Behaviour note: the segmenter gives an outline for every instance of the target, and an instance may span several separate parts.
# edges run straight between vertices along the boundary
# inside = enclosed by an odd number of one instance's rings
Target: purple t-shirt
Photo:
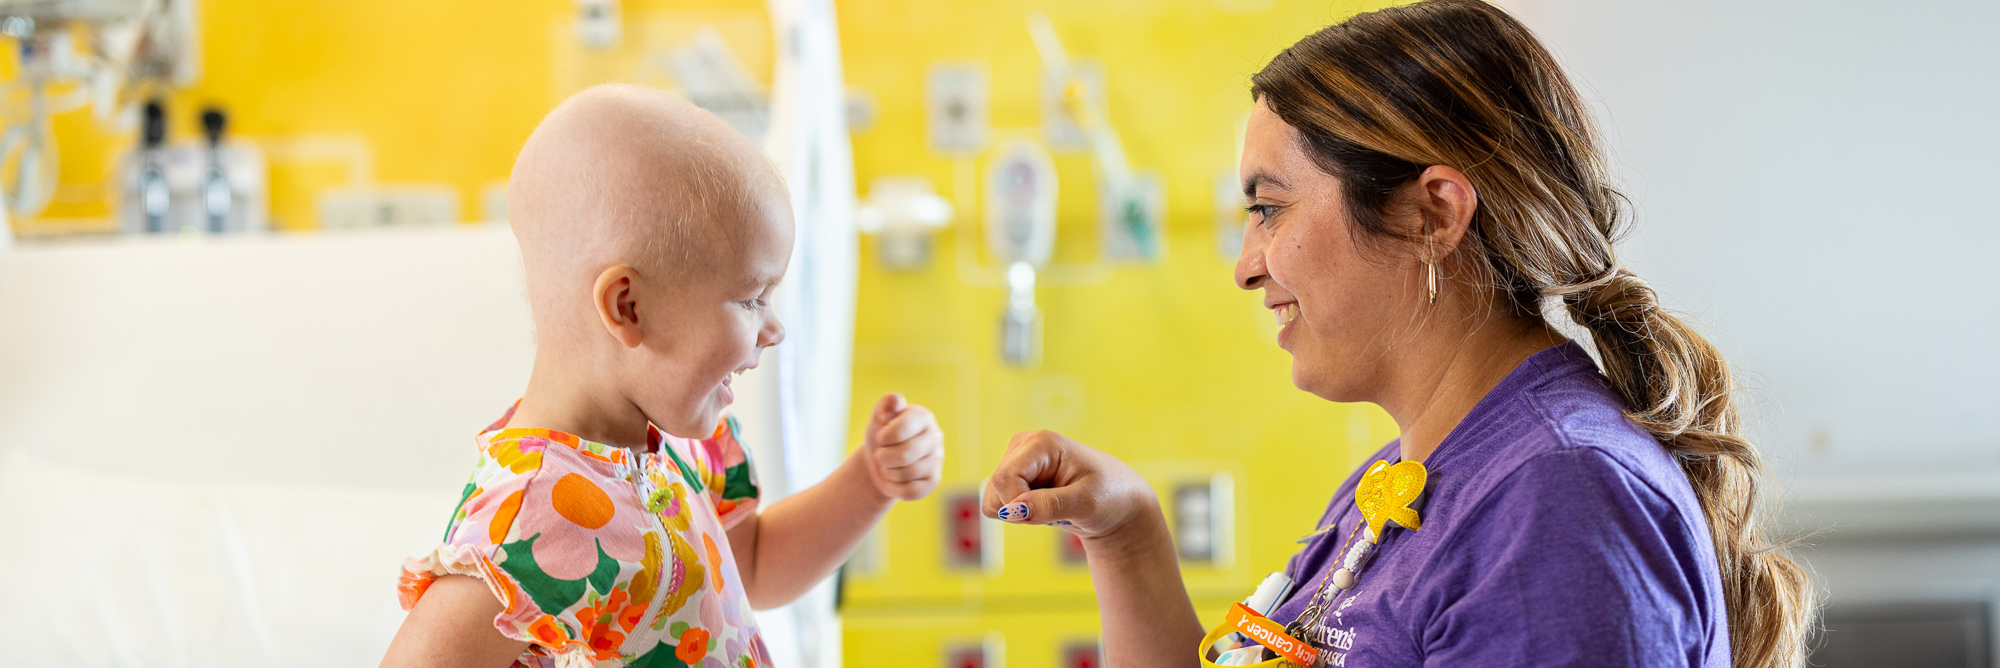
[[[1710,535],[1693,489],[1676,462],[1655,439],[1621,415],[1622,403],[1581,347],[1569,342],[1534,354],[1488,393],[1427,459],[1428,479],[1417,532],[1389,526],[1350,589],[1303,639],[1329,653],[1323,665],[1368,668],[1418,666],[1689,666],[1729,668],[1730,654],[1723,596]],[[1286,572],[1299,584],[1270,617],[1289,623],[1302,613],[1361,517],[1352,502],[1359,469],[1340,486],[1319,526],[1337,521],[1339,529],[1320,534],[1292,560]],[[1398,443],[1393,442],[1366,461],[1398,460]]]

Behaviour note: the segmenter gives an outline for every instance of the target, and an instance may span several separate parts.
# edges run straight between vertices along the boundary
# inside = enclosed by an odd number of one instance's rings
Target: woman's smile
[[[1294,301],[1287,301],[1270,306],[1279,328],[1276,338],[1276,342],[1281,349],[1286,348],[1286,338],[1293,329],[1292,325],[1298,319],[1300,312],[1298,303]]]

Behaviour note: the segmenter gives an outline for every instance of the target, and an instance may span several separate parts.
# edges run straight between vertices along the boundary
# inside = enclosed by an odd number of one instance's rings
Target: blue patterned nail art
[[[1025,503],[1015,502],[1003,506],[997,513],[999,519],[1009,522],[1023,522],[1027,520],[1029,516],[1028,508]]]

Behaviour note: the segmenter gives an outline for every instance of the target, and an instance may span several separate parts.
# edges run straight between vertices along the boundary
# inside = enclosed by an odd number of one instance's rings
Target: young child
[[[897,499],[921,499],[937,486],[943,454],[941,433],[931,412],[891,394],[876,404],[861,446],[826,481],[758,511],[758,488],[733,423],[720,415],[732,399],[729,377],[756,366],[760,351],[781,341],[784,331],[766,302],[788,263],[794,235],[789,203],[778,176],[750,142],[711,115],[658,91],[609,85],[581,93],[552,112],[529,138],[517,161],[508,190],[511,223],[520,246],[537,336],[536,362],[523,399],[478,438],[481,457],[441,545],[406,562],[399,590],[408,615],[388,650],[383,666],[554,667],[608,666],[762,668],[770,663],[750,610],[789,603],[833,571]]]

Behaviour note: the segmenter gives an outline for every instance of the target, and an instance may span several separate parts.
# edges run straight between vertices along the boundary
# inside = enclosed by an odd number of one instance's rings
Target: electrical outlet
[[[932,67],[927,77],[927,124],[930,144],[934,151],[949,154],[976,153],[985,149],[990,137],[988,75],[982,66],[971,64],[941,64]]]
[[[977,640],[963,640],[947,643],[944,658],[946,668],[1003,668],[1005,664],[1004,659],[1004,639],[998,631],[987,633],[984,638]]]
[[[1184,562],[1200,562],[1219,568],[1228,568],[1233,562],[1233,533],[1234,493],[1233,476],[1226,472],[1217,472],[1205,480],[1192,481],[1176,486],[1172,493],[1173,515],[1173,534],[1179,557]]]

